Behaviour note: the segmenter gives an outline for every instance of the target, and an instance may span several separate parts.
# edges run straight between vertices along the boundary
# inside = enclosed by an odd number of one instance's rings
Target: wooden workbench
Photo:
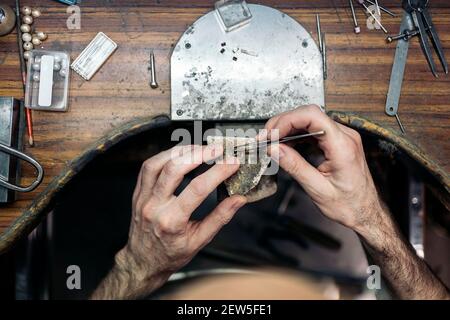
[[[67,113],[33,112],[35,147],[25,149],[44,165],[46,174],[43,184],[32,193],[20,195],[18,201],[0,208],[0,233],[4,233],[30,204],[65,167],[69,162],[114,128],[135,119],[152,117],[158,114],[168,114],[170,104],[169,61],[172,49],[177,40],[187,27],[199,17],[213,8],[213,1],[201,0],[194,1],[176,0],[171,1],[83,0],[81,6],[81,30],[68,30],[66,26],[67,17],[66,6],[55,1],[38,1],[43,14],[35,23],[36,28],[49,34],[48,40],[43,43],[42,48],[68,51],[73,60],[99,31],[103,31],[117,43],[119,48],[110,59],[90,81],[85,81],[72,71],[70,86],[70,108]],[[320,13],[323,30],[326,34],[328,50],[328,79],[326,83],[326,100],[328,109],[356,112],[386,127],[399,130],[395,119],[385,116],[384,107],[395,49],[395,45],[386,45],[382,31],[370,31],[363,25],[361,34],[355,36],[347,0],[283,1],[267,0],[257,2],[278,8],[296,19],[316,37],[315,13]],[[400,109],[401,118],[406,128],[408,139],[419,147],[448,174],[450,167],[449,159],[450,153],[450,76],[442,75],[436,80],[430,72],[416,38],[411,43]],[[0,37],[0,96],[23,97],[15,31],[8,36]],[[450,62],[450,1],[431,0],[433,18]],[[383,4],[399,14],[395,19],[383,15],[383,23],[393,34],[398,32],[402,13],[397,1],[383,0]],[[156,91],[149,88],[149,49],[155,49],[158,81],[160,86]],[[23,183],[30,182],[33,171],[25,167]],[[358,8],[359,22],[365,21],[363,11]],[[33,5],[36,1],[24,0],[21,5]],[[14,7],[14,1],[5,1]]]

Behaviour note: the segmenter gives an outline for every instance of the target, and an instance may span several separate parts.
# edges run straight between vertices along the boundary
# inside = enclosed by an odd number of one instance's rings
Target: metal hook
[[[21,192],[29,192],[35,189],[41,182],[43,178],[44,172],[42,167],[36,160],[29,156],[17,150],[6,145],[0,143],[0,151],[11,155],[31,164],[37,171],[37,176],[34,182],[28,186],[24,187],[12,184],[0,177],[0,186],[16,191]]]

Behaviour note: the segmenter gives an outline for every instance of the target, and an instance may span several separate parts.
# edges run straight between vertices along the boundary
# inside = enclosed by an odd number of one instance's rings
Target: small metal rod
[[[364,1],[365,0],[358,0],[358,1],[362,7],[363,6],[364,8],[372,17],[378,24],[385,33],[388,34],[388,33],[387,29],[383,26],[379,20],[367,6]]]
[[[322,36],[321,27],[320,18],[319,14],[316,14],[316,18],[317,32],[318,36],[319,48],[322,53],[323,50]]]
[[[404,127],[399,117],[398,112],[397,114],[396,112],[395,117],[403,134],[407,133],[406,132]]]
[[[325,37],[325,33],[323,33],[322,36],[322,42],[323,48],[322,52],[323,66],[323,74],[324,80],[326,80],[328,76],[327,61],[327,50]]]
[[[413,37],[418,35],[419,33],[419,31],[417,30],[413,31],[405,30],[404,32],[398,35],[393,36],[389,36],[385,39],[388,43],[392,43],[394,41],[402,39],[406,41],[407,41]]]
[[[249,150],[248,147],[254,147],[259,148],[267,146],[271,144],[286,143],[286,142],[298,140],[303,139],[308,137],[321,136],[325,134],[325,130],[321,130],[321,131],[304,134],[297,135],[285,137],[281,139],[277,140],[268,140],[260,141],[255,144],[251,143],[248,143],[240,145],[234,147],[234,151],[236,152],[243,148],[245,151],[245,149]]]
[[[158,88],[158,85],[156,79],[155,61],[155,58],[153,50],[152,50],[150,54],[150,62],[151,74],[151,78],[150,87],[154,89]]]
[[[353,3],[353,0],[349,0],[352,16],[354,24],[354,30],[356,34],[359,34],[361,31],[360,27],[359,27],[355,11]]]
[[[375,0],[375,4],[377,11],[378,16],[382,17],[381,16],[381,13],[379,3],[378,5],[378,0]]]
[[[379,6],[380,10],[384,12],[393,17],[396,17],[397,15],[388,9],[382,6]],[[374,2],[370,0],[365,0],[372,5],[376,5],[375,4]]]

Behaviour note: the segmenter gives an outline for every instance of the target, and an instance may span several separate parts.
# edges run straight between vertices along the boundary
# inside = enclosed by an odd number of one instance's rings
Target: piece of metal
[[[359,34],[361,31],[361,29],[358,23],[354,7],[353,2],[353,0],[349,0],[350,7],[351,9],[352,17],[354,25],[354,30],[356,34]]]
[[[414,31],[405,30],[404,32],[398,35],[392,36],[388,36],[385,40],[389,43],[393,43],[391,42],[396,41],[402,39],[406,41],[409,41],[411,38],[416,36],[419,35],[419,31],[416,30]]]
[[[381,16],[381,12],[380,7],[378,3],[378,0],[375,0],[375,8],[376,6],[378,16],[382,17]]]
[[[287,14],[263,5],[248,4],[252,17],[246,25],[226,33],[218,20],[216,11],[212,11],[201,17],[187,29],[175,46],[171,58],[171,120],[240,120],[267,119],[282,112],[294,109],[300,105],[315,104],[324,107],[324,88],[322,55],[316,43],[307,30]]]
[[[424,206],[425,200],[425,187],[423,182],[412,172],[409,177],[408,196],[408,231],[409,241],[415,250],[417,255],[423,259],[425,255],[424,248],[424,220],[425,210]]]
[[[158,88],[158,85],[156,79],[156,71],[155,62],[155,58],[153,50],[152,50],[150,54],[150,64],[151,74],[150,87],[154,89]]]
[[[406,132],[406,131],[402,123],[398,114],[397,112],[395,115],[395,117],[397,122],[403,134],[407,133]]]
[[[322,35],[321,27],[320,18],[319,14],[316,14],[316,24],[318,39],[319,49],[322,53],[323,50]]]
[[[409,42],[403,39],[398,39],[391,75],[389,87],[385,109],[386,113],[390,116],[396,116],[398,112],[399,103],[405,68],[408,54]],[[406,31],[414,31],[414,25],[410,15],[405,11],[403,17],[400,29],[400,35]]]
[[[42,181],[44,172],[42,166],[36,160],[29,156],[13,148],[6,145],[0,143],[0,152],[2,152],[16,157],[32,165],[37,171],[37,175],[34,181],[30,185],[26,186],[20,186],[10,182],[5,179],[0,178],[0,186],[4,187],[11,190],[21,192],[29,192],[34,190]]]
[[[13,10],[8,5],[4,4],[0,4],[0,36],[3,36],[10,33],[14,28],[16,21],[16,17]]]
[[[326,44],[325,33],[323,33],[322,36],[322,42],[323,48],[322,52],[323,68],[323,77],[325,81],[328,77],[327,59],[327,48]]]
[[[387,29],[382,25],[380,21],[377,17],[368,7],[365,3],[364,0],[358,0],[358,1],[360,4],[366,11],[377,23],[386,34],[388,33]]]
[[[240,150],[240,149],[244,149],[251,150],[255,148],[263,148],[269,146],[267,145],[282,143],[304,139],[310,137],[314,137],[321,136],[325,134],[325,130],[321,130],[321,131],[304,134],[297,135],[285,137],[281,139],[277,140],[270,140],[258,141],[258,143],[254,143],[238,145],[234,147],[234,151],[236,152]]]
[[[380,10],[384,12],[393,17],[394,17],[398,16],[390,10],[385,7],[384,7],[380,5],[379,6]],[[370,0],[367,0],[365,1],[372,5],[376,5],[374,4],[376,3]]]
[[[431,16],[428,10],[428,0],[403,0],[402,5],[404,9],[410,14],[412,18],[417,31],[418,31],[421,47],[430,68],[434,76],[438,78],[436,67],[429,42],[429,37],[431,41],[442,65],[443,69],[446,74],[448,73],[448,64],[447,64],[439,37],[434,27]]]
[[[252,15],[248,7],[248,6],[244,0],[220,0],[215,3],[215,11],[225,31],[229,32],[241,27],[250,22]]]

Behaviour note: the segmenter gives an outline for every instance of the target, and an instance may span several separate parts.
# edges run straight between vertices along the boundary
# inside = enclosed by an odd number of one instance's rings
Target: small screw
[[[155,59],[153,49],[150,54],[150,62],[151,74],[151,78],[150,87],[154,89],[159,87],[156,81],[156,76],[155,63]]]
[[[178,109],[176,112],[178,116],[182,116],[183,114],[183,110],[182,109]]]
[[[190,49],[191,48],[191,44],[190,43],[186,43],[185,46],[186,49]]]

